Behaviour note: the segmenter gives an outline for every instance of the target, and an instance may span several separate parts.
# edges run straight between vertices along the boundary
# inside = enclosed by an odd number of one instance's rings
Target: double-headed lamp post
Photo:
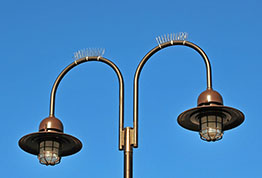
[[[199,53],[204,60],[206,68],[207,82],[207,89],[198,96],[197,107],[185,111],[178,116],[178,123],[186,129],[199,132],[201,139],[208,141],[216,141],[222,138],[224,131],[234,128],[241,124],[244,120],[244,116],[242,112],[236,109],[230,107],[224,106],[222,96],[217,92],[212,89],[212,79],[210,62],[204,51],[196,45],[186,40],[185,34],[176,35],[169,35],[158,38],[158,45],[146,54],[139,64],[134,77],[134,89],[133,102],[134,106],[133,115],[133,127],[124,127],[124,83],[122,75],[119,69],[114,63],[98,54],[99,55],[88,55],[81,51],[77,53],[78,59],[64,69],[57,78],[52,89],[50,99],[50,112],[49,117],[45,118],[40,124],[38,132],[33,133],[23,136],[19,141],[19,146],[25,151],[32,154],[37,155],[41,164],[50,165],[58,164],[63,156],[67,156],[75,153],[81,150],[83,144],[76,138],[63,132],[63,125],[61,121],[54,116],[56,90],[59,84],[62,79],[71,69],[80,64],[90,61],[98,61],[109,65],[114,70],[118,77],[119,85],[119,149],[124,151],[124,178],[133,178],[133,148],[138,148],[138,90],[139,78],[142,68],[152,55],[164,48],[171,46],[175,46],[179,45],[186,46],[193,49]]]

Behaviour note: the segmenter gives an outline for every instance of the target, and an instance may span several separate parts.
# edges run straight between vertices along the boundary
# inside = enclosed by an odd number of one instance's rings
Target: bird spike
[[[102,56],[104,55],[105,51],[105,49],[101,48],[85,48],[80,50],[79,49],[76,53],[75,51],[73,58],[76,60],[80,59],[81,58],[95,56],[95,57]]]
[[[156,42],[157,40],[158,45],[168,42],[177,40],[180,41],[186,41],[188,38],[188,33],[186,32],[181,32],[177,33],[174,33],[166,34],[156,37]]]

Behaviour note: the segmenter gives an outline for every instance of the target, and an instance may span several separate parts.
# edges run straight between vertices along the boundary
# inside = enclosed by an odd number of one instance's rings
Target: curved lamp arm
[[[83,63],[90,61],[97,61],[102,62],[107,64],[114,70],[117,75],[119,83],[119,148],[120,150],[124,149],[122,147],[123,143],[122,143],[124,139],[122,139],[124,136],[124,127],[123,129],[124,121],[124,83],[122,75],[120,71],[116,65],[111,61],[107,59],[100,56],[99,57],[95,56],[97,57],[91,56],[93,57],[87,57],[79,59],[75,61],[66,67],[59,75],[53,85],[50,97],[50,111],[49,115],[50,117],[54,117],[55,105],[55,98],[57,89],[59,84],[63,78],[71,69],[80,64]]]
[[[182,45],[187,46],[197,51],[202,57],[205,63],[206,67],[207,85],[207,89],[212,89],[212,82],[211,67],[210,62],[207,56],[203,50],[198,46],[190,42],[186,41],[170,41],[165,43],[164,43],[154,48],[144,56],[144,57],[139,64],[136,71],[134,78],[134,83],[133,106],[134,107],[133,114],[133,124],[134,128],[133,133],[133,145],[136,149],[138,146],[138,87],[139,77],[142,69],[145,64],[149,59],[152,55],[164,48],[171,46]]]

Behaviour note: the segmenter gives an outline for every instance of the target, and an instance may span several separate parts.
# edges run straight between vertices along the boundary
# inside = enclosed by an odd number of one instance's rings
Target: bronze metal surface
[[[209,105],[213,104],[218,105],[223,105],[223,99],[221,95],[216,91],[215,91],[212,89],[208,89],[206,90],[199,95],[197,104],[198,106],[205,105]]]
[[[39,128],[39,131],[54,131],[63,132],[63,126],[62,122],[58,119],[54,117],[48,117],[41,121]]]
[[[200,129],[200,124],[198,118],[199,114],[208,113],[215,113],[218,115],[223,115],[223,131],[231,129],[236,127],[240,125],[244,120],[244,114],[240,111],[234,108],[229,107],[220,105],[208,106],[203,105],[205,106],[199,106],[195,108],[190,109],[186,111],[185,111],[179,115],[177,120],[180,126],[181,126],[189,130],[195,131],[199,131]]]
[[[132,138],[134,137],[133,135],[132,128],[128,127],[126,127],[125,130],[125,135],[124,156],[124,178],[132,178],[133,176],[133,147]]]
[[[59,142],[61,145],[61,150],[59,150],[60,156],[67,156],[76,153],[81,150],[82,146],[82,145],[81,141],[74,137],[70,135],[59,132],[35,132],[37,133],[33,133],[23,136],[19,141],[19,146],[25,151],[32,154],[37,155],[39,154],[39,145],[41,141],[48,140],[53,140]]]

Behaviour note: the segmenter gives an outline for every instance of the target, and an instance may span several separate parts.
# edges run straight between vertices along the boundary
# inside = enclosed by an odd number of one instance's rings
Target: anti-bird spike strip
[[[181,32],[177,33],[174,33],[166,34],[156,37],[156,42],[157,40],[158,45],[168,42],[178,40],[184,41],[187,40],[188,36],[188,33],[186,32]]]
[[[79,50],[78,51],[74,53],[74,57],[72,57],[76,60],[77,60],[84,57],[97,56],[103,56],[105,51],[105,49],[101,48],[87,48]]]

